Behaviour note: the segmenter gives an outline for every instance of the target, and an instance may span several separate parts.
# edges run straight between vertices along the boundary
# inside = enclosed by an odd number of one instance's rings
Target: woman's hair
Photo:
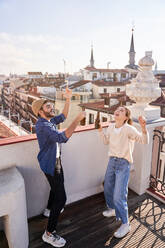
[[[126,112],[126,116],[128,119],[123,122],[125,123],[126,122],[130,125],[134,124],[133,123],[133,122],[131,118],[131,112],[127,107],[123,106],[124,107]]]

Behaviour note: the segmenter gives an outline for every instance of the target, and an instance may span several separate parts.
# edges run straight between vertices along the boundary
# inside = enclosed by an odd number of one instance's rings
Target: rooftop
[[[85,69],[89,71],[100,72],[105,73],[105,72],[109,73],[107,72],[112,73],[128,73],[128,71],[124,69],[106,69],[102,68],[98,69],[100,68],[96,68],[88,66],[83,69]]]
[[[91,82],[90,80],[81,80],[77,82],[70,85],[69,86],[70,89],[73,89],[84,85]]]
[[[93,84],[100,87],[104,87],[115,86],[123,86],[130,83],[130,81],[119,82],[115,82],[100,80],[96,80],[98,81],[92,81]]]
[[[92,196],[69,205],[65,209],[60,218],[58,229],[59,234],[67,240],[66,248],[101,248],[105,247],[126,248],[147,248],[151,247],[158,248],[163,248],[165,239],[164,235],[165,211],[164,205],[148,194],[144,194],[140,196],[130,190],[129,191],[128,200],[130,221],[132,229],[128,235],[122,239],[117,239],[112,236],[121,223],[115,221],[115,217],[107,218],[103,217],[102,213],[105,209],[105,204],[104,197],[102,193]],[[40,215],[29,220],[29,225],[30,241],[29,248],[40,248],[49,247],[42,241],[41,237],[45,229],[45,227],[48,219]],[[4,233],[0,232],[0,244],[2,248],[8,248],[7,242]]]
[[[139,148],[135,143],[134,164],[134,168],[131,172],[129,186],[130,187],[128,200],[129,206],[129,213],[132,230],[127,236],[120,240],[114,238],[113,233],[120,224],[116,222],[114,217],[110,218],[106,218],[102,216],[102,212],[105,208],[105,200],[102,192],[103,190],[102,182],[103,182],[108,159],[107,152],[107,146],[103,146],[98,134],[98,131],[94,129],[94,124],[87,127],[79,127],[75,132],[72,137],[62,148],[62,162],[65,173],[65,182],[67,193],[67,205],[65,210],[61,216],[58,228],[58,233],[67,239],[67,243],[66,248],[100,248],[105,247],[105,242],[108,247],[123,248],[151,248],[149,247],[163,248],[165,237],[165,205],[146,193],[141,193],[148,183],[146,178],[149,178],[148,168],[150,172],[150,156],[149,151],[153,148],[149,145]],[[36,138],[36,134],[18,137],[13,137],[6,139],[0,141],[0,157],[5,158],[1,160],[0,171],[12,164],[16,165],[25,182],[27,210],[29,221],[29,231],[30,243],[29,248],[43,248],[49,247],[41,241],[41,236],[45,229],[47,219],[41,215],[46,205],[49,189],[48,185],[43,174],[40,170],[37,162],[38,144]],[[4,248],[8,248],[4,233],[0,231],[0,247]],[[150,132],[155,124],[149,124]],[[138,196],[132,190],[140,192]],[[107,128],[107,122],[103,125]],[[39,190],[43,194],[38,194]],[[74,155],[70,151],[74,151]]]
[[[5,125],[4,126],[3,122],[0,121],[0,139],[4,138],[13,137],[11,136],[16,136],[16,133],[15,133],[9,128]]]

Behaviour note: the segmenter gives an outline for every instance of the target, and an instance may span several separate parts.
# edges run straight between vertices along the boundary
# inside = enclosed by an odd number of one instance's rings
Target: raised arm
[[[70,103],[72,95],[72,90],[70,90],[67,86],[65,92],[63,95],[66,99],[65,105],[63,110],[62,113],[65,117],[66,118],[67,118],[69,110]]]
[[[147,134],[146,124],[146,120],[143,118],[145,117],[139,116],[138,121],[139,119],[139,123],[141,127],[142,133]]]
[[[68,138],[70,138],[73,133],[75,129],[78,125],[81,120],[85,118],[86,115],[85,112],[80,112],[80,113],[72,123],[65,131],[65,136]]]
[[[130,130],[130,135],[129,133],[130,138],[134,140],[139,143],[144,144],[149,144],[149,136],[148,132],[146,128],[146,119],[145,121],[144,117],[140,116],[139,119],[139,123],[141,127],[141,132],[140,132],[134,127],[133,126]]]

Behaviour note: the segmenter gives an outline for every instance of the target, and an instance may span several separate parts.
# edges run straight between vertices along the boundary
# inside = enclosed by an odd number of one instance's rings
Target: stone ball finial
[[[152,58],[152,51],[147,51],[146,50],[145,55],[143,58],[139,60],[139,65],[140,67],[147,66],[153,66],[154,64],[154,60]]]

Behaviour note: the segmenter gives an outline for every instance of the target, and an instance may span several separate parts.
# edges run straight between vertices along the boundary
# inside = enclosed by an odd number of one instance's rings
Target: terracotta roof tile
[[[120,106],[120,103],[112,106],[110,107],[104,107],[104,101],[100,102],[90,103],[82,104],[81,104],[78,106],[93,110],[107,113],[113,114],[114,112],[117,108],[118,107]]]
[[[91,82],[92,81],[86,80],[81,80],[71,85],[69,85],[69,88],[72,89],[76,88]]]
[[[165,90],[162,90],[161,92],[161,96],[154,101],[153,101],[148,104],[155,106],[153,105],[158,106],[165,106]]]
[[[104,100],[98,102],[88,103],[81,104],[78,106],[83,107],[89,109],[103,112],[113,114],[116,109],[121,105],[121,103],[124,105],[126,105],[126,102],[134,103],[135,102],[131,100],[125,93],[125,92],[119,95],[117,92],[116,95],[114,94],[112,94],[112,96],[107,97],[111,99],[113,98],[114,100],[114,98],[119,100],[119,103],[115,105],[109,107],[105,107],[105,103]]]
[[[125,86],[126,84],[130,84],[130,81],[119,82],[115,82],[100,80],[96,80],[98,81],[92,81],[93,84],[99,87],[103,87],[114,86]]]

